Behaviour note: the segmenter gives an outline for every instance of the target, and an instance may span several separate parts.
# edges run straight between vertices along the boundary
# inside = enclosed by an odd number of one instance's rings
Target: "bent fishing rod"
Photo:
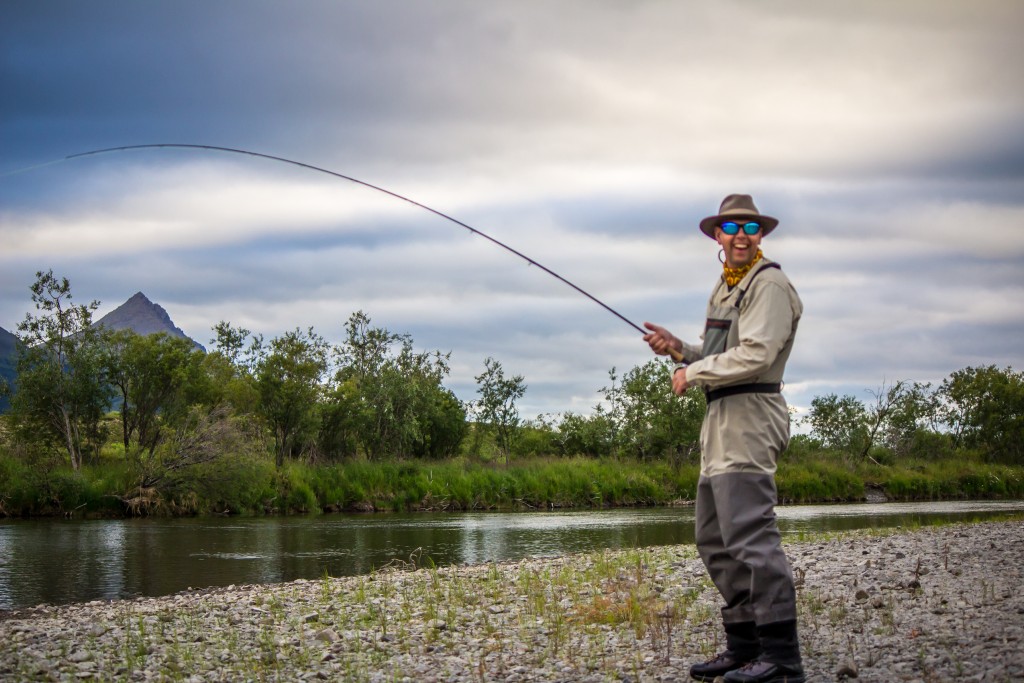
[[[61,159],[31,167],[22,171],[71,160],[91,156],[135,150],[154,149],[188,149],[228,153],[260,158],[292,165],[301,168],[322,173],[360,185],[406,202],[451,222],[487,240],[547,273],[600,306],[642,334],[647,334],[648,332],[596,297],[580,287],[547,267],[501,241],[447,214],[398,193],[362,180],[321,167],[278,156],[235,148],[211,145],[172,143],[158,143],[121,146],[94,150],[69,155]],[[673,348],[669,348],[670,355],[677,361],[682,361],[682,355]],[[19,171],[13,171],[2,175],[10,175]]]

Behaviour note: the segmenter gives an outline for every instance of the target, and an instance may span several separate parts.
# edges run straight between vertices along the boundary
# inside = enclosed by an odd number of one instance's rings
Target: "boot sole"
[[[712,683],[726,674],[732,671],[739,669],[742,665],[735,667],[735,668],[713,674],[695,674],[691,673],[689,674],[691,679],[696,681],[700,681],[704,683]]]
[[[743,663],[734,668],[712,674],[695,674],[691,673],[689,674],[691,679],[696,681],[700,681],[704,683],[711,683],[731,672],[743,667]],[[803,683],[802,681],[800,682],[793,682],[796,683]]]

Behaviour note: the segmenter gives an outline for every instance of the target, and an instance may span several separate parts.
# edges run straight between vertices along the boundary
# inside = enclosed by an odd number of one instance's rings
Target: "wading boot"
[[[738,622],[725,625],[727,649],[706,662],[695,664],[689,670],[690,677],[698,681],[713,681],[731,671],[738,669],[756,658],[760,653],[761,649],[757,631],[754,622]]]
[[[757,659],[725,674],[723,679],[728,683],[804,683],[806,679],[802,668],[796,624],[796,620],[788,620],[758,626],[756,630],[762,652]]]

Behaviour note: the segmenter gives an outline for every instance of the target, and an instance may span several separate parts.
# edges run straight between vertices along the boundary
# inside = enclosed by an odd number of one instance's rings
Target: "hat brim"
[[[728,219],[732,219],[747,218],[755,220],[761,224],[761,235],[767,235],[773,231],[778,224],[778,219],[765,215],[747,212],[735,211],[737,212],[728,212],[704,218],[700,223],[700,230],[710,238],[715,239],[715,229],[718,224]]]

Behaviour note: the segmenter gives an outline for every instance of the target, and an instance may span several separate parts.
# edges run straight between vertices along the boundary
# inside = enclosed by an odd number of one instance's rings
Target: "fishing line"
[[[645,330],[593,295],[547,267],[501,241],[447,214],[395,192],[359,179],[324,168],[278,156],[234,148],[210,145],[167,143],[120,146],[95,150],[69,155],[54,161],[5,173],[2,177],[52,164],[84,157],[132,150],[151,149],[190,149],[238,154],[280,162],[343,179],[385,194],[425,210],[451,222],[489,241],[524,260],[531,266],[535,266],[575,290],[603,308],[642,334],[648,334]]]

